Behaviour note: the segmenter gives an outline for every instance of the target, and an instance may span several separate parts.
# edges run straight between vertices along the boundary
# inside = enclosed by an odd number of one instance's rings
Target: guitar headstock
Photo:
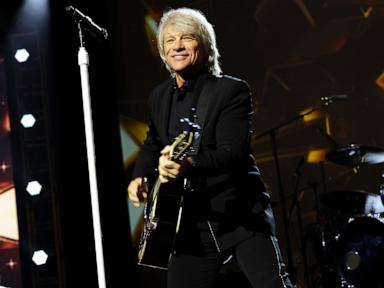
[[[179,134],[171,145],[170,156],[171,160],[178,160],[182,161],[185,157],[189,155],[192,150],[192,145],[195,138],[199,137],[200,133],[200,126],[194,123],[187,118],[181,118],[180,121],[183,128],[183,132]]]

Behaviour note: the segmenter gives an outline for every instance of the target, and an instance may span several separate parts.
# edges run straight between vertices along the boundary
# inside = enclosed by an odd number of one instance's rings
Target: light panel
[[[35,117],[31,114],[24,114],[21,119],[20,122],[23,126],[25,128],[29,128],[33,127],[36,121]]]
[[[15,53],[14,57],[19,63],[23,63],[27,61],[29,59],[30,55],[28,51],[26,49],[22,48],[23,49],[17,49]]]
[[[40,266],[40,265],[44,265],[47,261],[48,257],[47,253],[43,250],[38,250],[33,253],[32,261],[37,265]]]
[[[42,185],[37,181],[29,181],[27,185],[26,190],[31,196],[35,196],[40,194],[42,189]]]

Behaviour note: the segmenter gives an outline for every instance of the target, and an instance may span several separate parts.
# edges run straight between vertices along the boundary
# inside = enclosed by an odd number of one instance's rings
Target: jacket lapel
[[[157,107],[154,107],[155,110],[159,111],[159,117],[157,121],[159,124],[158,128],[159,130],[158,132],[162,142],[168,144],[169,141],[168,136],[168,126],[170,114],[170,110],[172,95],[172,89],[174,81],[173,79],[170,79],[163,89],[159,92],[158,96]]]
[[[200,131],[199,136],[194,142],[193,146],[194,154],[197,154],[199,149],[202,136],[203,136],[206,119],[207,112],[211,102],[214,95],[214,89],[216,81],[215,82],[216,78],[215,76],[210,76],[210,75],[204,80],[206,81],[198,99],[196,110],[197,123],[200,127]]]

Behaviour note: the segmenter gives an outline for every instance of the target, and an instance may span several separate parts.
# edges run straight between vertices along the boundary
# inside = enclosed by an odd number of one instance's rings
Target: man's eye
[[[165,42],[169,44],[170,43],[174,42],[174,39],[170,38],[171,39],[166,39],[166,41]]]
[[[191,35],[187,35],[183,36],[183,39],[186,40],[196,40],[194,39],[196,38]]]

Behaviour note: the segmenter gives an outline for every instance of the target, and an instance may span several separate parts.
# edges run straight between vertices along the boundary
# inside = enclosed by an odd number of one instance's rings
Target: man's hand
[[[143,177],[137,177],[130,182],[128,186],[128,195],[131,202],[135,207],[139,207],[142,202],[144,202],[147,197],[148,193],[148,185],[146,179]]]
[[[177,162],[175,161],[170,160],[170,152],[171,146],[167,145],[169,146],[165,146],[163,150],[161,151],[161,155],[159,159],[159,164],[158,169],[160,182],[163,183],[167,183],[172,181],[179,177],[182,173],[183,174],[188,167],[190,165],[188,161]]]

